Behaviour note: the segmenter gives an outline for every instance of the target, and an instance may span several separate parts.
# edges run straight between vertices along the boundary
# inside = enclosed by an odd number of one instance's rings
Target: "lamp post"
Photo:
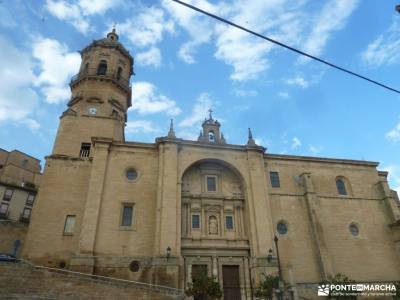
[[[274,239],[274,241],[277,253],[278,268],[279,274],[279,281],[283,281],[282,274],[281,266],[280,261],[279,251],[278,244],[278,238],[275,234]]]
[[[166,250],[166,254],[167,262],[170,257],[171,255],[171,249],[169,245]]]

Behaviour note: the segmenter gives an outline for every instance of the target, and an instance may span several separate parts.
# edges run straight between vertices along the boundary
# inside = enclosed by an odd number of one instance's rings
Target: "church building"
[[[396,193],[388,185],[387,172],[377,170],[378,162],[272,154],[255,143],[250,130],[242,145],[231,144],[223,136],[220,123],[210,113],[204,121],[198,140],[184,140],[175,135],[172,121],[168,132],[151,143],[125,140],[124,130],[131,101],[130,77],[133,73],[134,60],[113,29],[106,38],[94,41],[81,51],[82,61],[79,73],[70,80],[71,98],[62,114],[52,153],[46,157],[45,168],[22,255],[36,264],[186,289],[194,276],[203,270],[216,277],[224,293],[224,299],[252,299],[253,291],[265,274],[281,274],[282,280],[291,285],[298,296],[309,285],[318,283],[340,272],[359,282],[391,282],[400,280],[400,204]]]

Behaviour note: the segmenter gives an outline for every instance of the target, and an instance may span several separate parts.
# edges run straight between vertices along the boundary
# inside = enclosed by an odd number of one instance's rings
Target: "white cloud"
[[[233,91],[234,95],[238,97],[242,97],[245,98],[250,97],[254,97],[258,95],[258,92],[256,90],[252,90],[236,88]]]
[[[161,41],[163,37],[164,32],[174,33],[174,24],[172,21],[165,18],[164,11],[161,9],[153,7],[149,7],[139,14],[126,20],[126,21],[118,25],[118,32],[126,36],[133,45],[139,47],[144,47],[154,45]]]
[[[192,64],[196,62],[194,55],[196,48],[199,43],[197,42],[193,42],[189,41],[191,42],[184,43],[180,48],[178,52],[178,57],[182,59],[185,62],[189,64]]]
[[[216,42],[217,48],[215,55],[216,58],[221,60],[233,67],[233,72],[230,77],[232,80],[243,81],[257,78],[259,74],[265,71],[269,66],[268,60],[265,58],[265,54],[271,50],[273,46],[265,41],[256,39],[247,33],[234,28],[228,28],[225,26],[217,26],[217,31],[218,37]]]
[[[41,126],[36,120],[28,118],[21,120],[21,123],[25,125],[30,129],[33,131],[34,131],[38,130]]]
[[[209,11],[250,29],[287,44],[299,47],[305,44],[307,49],[315,53],[321,53],[331,35],[336,31],[343,28],[348,18],[357,6],[358,0],[331,0],[320,9],[306,10],[307,1],[281,0],[264,1],[260,0],[248,1],[243,0],[221,1],[212,3],[205,0],[192,0],[187,2],[207,11]],[[183,43],[178,52],[178,56],[187,63],[192,63],[196,62],[195,54],[196,48],[205,43],[214,42],[216,49],[214,57],[233,68],[230,78],[236,81],[243,81],[257,79],[270,67],[271,63],[269,57],[274,49],[282,49],[236,28],[223,25],[171,1],[163,0],[162,4],[172,16],[176,23],[188,33],[190,39]]]
[[[30,119],[30,116],[38,105],[38,96],[32,87],[35,80],[35,77],[33,73],[33,65],[28,54],[24,53],[19,50],[8,40],[4,37],[0,35],[0,63],[0,122],[9,121],[22,124],[25,119]],[[37,121],[32,120],[28,126],[33,125]]]
[[[286,80],[286,83],[289,85],[294,85],[298,86],[302,88],[307,88],[309,85],[310,84],[304,77],[300,76],[296,76],[292,78]]]
[[[385,137],[390,140],[394,142],[396,142],[400,141],[400,121],[394,128],[385,134]]]
[[[212,100],[209,94],[207,93],[202,93],[197,99],[195,105],[193,106],[191,114],[179,123],[179,126],[184,127],[194,127],[195,125],[199,125],[208,115],[208,110],[215,106],[216,102]]]
[[[78,0],[78,4],[82,11],[83,15],[103,14],[108,10],[115,7],[120,5],[122,2],[122,0]]]
[[[262,139],[260,138],[254,138],[255,143],[258,145],[262,146],[264,144]]]
[[[137,82],[132,84],[132,106],[129,110],[136,111],[141,114],[151,114],[163,112],[167,113],[168,115],[175,116],[181,113],[181,109],[179,108],[174,100],[168,98],[167,96],[157,93],[157,88],[152,84],[148,82]]]
[[[163,7],[169,12],[175,22],[185,30],[190,35],[190,41],[184,43],[178,52],[178,56],[187,63],[192,63],[196,62],[194,55],[198,46],[204,43],[209,42],[213,33],[213,27],[210,22],[210,18],[205,18],[200,14],[179,4],[169,0],[163,0],[162,3]],[[217,6],[211,4],[205,0],[195,0],[193,1],[187,1],[187,2],[199,7],[201,7],[211,12],[217,12]]]
[[[366,50],[362,53],[362,57],[363,61],[372,66],[379,67],[383,65],[388,65],[398,63],[400,62],[400,25],[399,16],[393,19],[390,27],[381,35],[368,45]]]
[[[187,140],[197,140],[199,135],[199,131],[191,130],[183,129],[185,130],[178,130],[177,134],[175,135],[179,138],[181,138]]]
[[[320,146],[309,145],[309,151],[310,151],[312,155],[316,155],[320,153],[323,149],[323,148],[324,147]]]
[[[80,8],[78,5],[69,3],[65,1],[61,1],[47,0],[46,3],[46,9],[55,17],[61,20],[69,22],[79,31],[84,34],[88,32],[90,28],[89,22],[84,17]]]
[[[347,20],[358,5],[359,0],[330,0],[325,3],[321,11],[311,26],[311,34],[308,36],[302,49],[304,51],[316,55],[320,55],[332,33],[341,29],[345,26]]]
[[[390,184],[392,189],[396,190],[400,197],[400,166],[398,165],[389,165],[382,168],[385,170],[389,172],[388,181],[389,179]]]
[[[290,96],[288,92],[284,92],[280,91],[282,92],[278,92],[277,96],[278,94],[278,98],[279,97],[283,99],[288,99]]]
[[[89,0],[80,0],[75,3],[72,3],[68,1],[60,0],[46,0],[46,9],[55,17],[59,19],[70,23],[79,31],[84,34],[85,34],[93,29],[90,24],[88,17],[92,15],[98,14],[102,15],[108,10],[116,7],[122,4],[122,0],[95,0],[97,1]]]
[[[137,53],[136,56],[135,60],[139,65],[159,67],[161,64],[161,53],[159,49],[155,47],[153,47],[148,50],[144,52]]]
[[[46,97],[46,102],[51,103],[59,103],[68,99],[70,95],[68,84],[70,77],[78,72],[81,60],[80,55],[77,53],[68,52],[68,48],[56,40],[37,37],[33,44],[33,55],[40,63],[40,73],[35,84],[41,88]]]
[[[127,134],[143,132],[144,133],[155,133],[160,131],[152,122],[145,120],[138,120],[134,121],[131,121],[127,122],[126,126],[125,131]]]
[[[292,149],[295,149],[301,146],[302,144],[299,138],[295,137],[293,137],[292,140],[292,146],[291,144]]]

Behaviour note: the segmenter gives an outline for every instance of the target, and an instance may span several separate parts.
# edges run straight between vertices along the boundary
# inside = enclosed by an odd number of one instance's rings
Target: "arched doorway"
[[[220,160],[209,159],[198,161],[187,168],[182,177],[181,248],[185,270],[184,274],[185,286],[192,282],[193,278],[206,270],[208,276],[215,276],[224,290],[225,299],[245,299],[250,289],[249,252],[247,217],[244,188],[244,182],[239,172],[229,164]]]

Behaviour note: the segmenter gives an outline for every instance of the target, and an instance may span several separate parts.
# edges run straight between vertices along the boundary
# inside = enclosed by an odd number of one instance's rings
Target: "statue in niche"
[[[190,187],[188,178],[184,177],[186,178],[183,178],[182,185],[182,192],[188,192],[190,191]]]
[[[214,216],[210,216],[209,219],[209,225],[208,223],[209,233],[211,235],[217,235],[218,233],[218,221],[216,217]]]

